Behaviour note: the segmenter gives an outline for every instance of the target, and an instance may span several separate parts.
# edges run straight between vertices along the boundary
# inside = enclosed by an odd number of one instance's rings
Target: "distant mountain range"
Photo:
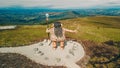
[[[64,19],[75,18],[79,17],[94,16],[98,16],[102,15],[109,16],[120,16],[120,10],[119,8],[113,9],[114,8],[110,9],[52,9],[36,8],[0,8],[0,25],[6,25],[11,24],[9,25],[18,24],[45,24],[45,13],[49,13],[50,15],[49,20],[50,18],[50,22],[57,20]]]

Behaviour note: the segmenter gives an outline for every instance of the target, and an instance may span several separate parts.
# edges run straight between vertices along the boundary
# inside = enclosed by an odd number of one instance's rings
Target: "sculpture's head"
[[[61,26],[61,22],[55,22],[54,25],[55,28],[60,28]]]

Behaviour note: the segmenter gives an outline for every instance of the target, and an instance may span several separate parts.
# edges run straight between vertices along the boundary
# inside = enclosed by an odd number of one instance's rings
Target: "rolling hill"
[[[87,63],[87,68],[119,68],[120,62],[120,27],[120,16],[94,16],[90,17],[82,17],[70,19],[60,20],[58,21],[61,21],[63,25],[63,27],[70,29],[76,29],[79,31],[75,34],[70,33],[66,33],[67,39],[67,40],[71,39],[72,40],[76,40],[82,44],[85,48],[86,53],[90,58],[88,65]],[[47,38],[48,38],[46,33],[45,32],[47,25],[18,25],[16,29],[10,30],[1,30],[0,33],[0,47],[10,47],[23,46],[35,43]],[[7,59],[5,57],[6,54],[1,54],[0,54],[1,58]],[[12,57],[13,61],[16,56],[16,54],[12,55],[11,53],[10,56],[14,57],[13,58]],[[31,65],[37,64],[35,63],[31,63],[30,61]],[[79,65],[80,65],[80,62],[76,63]],[[22,66],[29,66],[26,64]],[[50,27],[53,24],[49,24]],[[19,62],[20,61],[22,63],[19,59],[18,61],[15,62]],[[27,64],[27,60],[24,58],[26,61]],[[12,59],[10,62],[12,63]],[[6,59],[5,64],[7,61]],[[71,11],[70,14],[72,13]],[[10,54],[7,54],[8,55]]]
[[[28,25],[33,24],[45,24],[45,13],[49,13],[50,15],[49,20],[50,24],[52,21],[64,19],[75,18],[80,17],[95,16],[120,16],[120,9],[73,9],[75,10],[69,9],[64,10],[62,9],[44,9],[38,8],[40,9],[36,9],[30,8],[32,9],[22,8],[15,8],[17,9],[13,8],[9,8],[5,9],[4,8],[0,8],[0,25],[11,25],[15,24],[13,25],[18,24],[18,25],[25,24],[23,25],[28,24],[30,24]]]
[[[63,27],[71,29],[77,29],[78,31],[78,33],[74,36],[71,34],[67,33],[67,36],[73,38],[80,40],[91,40],[97,42],[103,42],[111,40],[116,41],[120,41],[120,17],[118,16],[96,16],[94,17],[90,17],[76,18],[72,19],[60,20],[58,21],[61,21],[63,25]],[[0,43],[1,45],[5,45],[5,46],[9,44],[9,46],[14,45],[12,44],[17,45],[21,45],[30,43],[36,40],[39,40],[47,37],[46,32],[45,34],[46,25],[18,25],[18,27],[14,30],[6,30],[0,31],[0,39],[1,37]],[[50,23],[49,25],[51,25]],[[7,40],[7,44],[6,42]],[[13,41],[14,40],[16,41]]]

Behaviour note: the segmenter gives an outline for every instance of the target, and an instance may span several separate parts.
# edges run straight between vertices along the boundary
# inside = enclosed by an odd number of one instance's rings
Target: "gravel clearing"
[[[65,47],[63,51],[59,46],[59,42],[57,45],[58,46],[56,50],[55,51],[52,47],[51,41],[49,40],[44,40],[44,41],[34,44],[26,46],[16,47],[8,47],[0,48],[0,52],[3,53],[18,53],[23,55],[36,62],[37,63],[44,65],[53,66],[66,66],[68,68],[81,68],[80,66],[76,64],[76,62],[83,58],[85,54],[85,52],[82,46],[82,45],[77,42],[73,41],[66,41]]]

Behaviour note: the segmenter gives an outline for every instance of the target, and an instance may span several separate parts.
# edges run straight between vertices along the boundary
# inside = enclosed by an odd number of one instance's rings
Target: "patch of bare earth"
[[[0,68],[65,68],[67,67],[59,66],[47,66],[35,63],[36,62],[32,61],[26,57],[22,55],[14,53],[0,53]]]
[[[119,48],[114,45],[111,46],[111,45],[105,43],[101,43],[99,44],[92,41],[80,41],[78,42],[83,42],[81,43],[85,46],[84,47],[86,53],[86,57],[85,55],[84,59],[80,60],[78,63],[80,66],[82,63],[83,62],[87,61],[88,62],[86,66],[87,66],[87,68],[107,68],[105,67],[110,68],[119,68],[120,66],[120,61],[119,63],[120,59]],[[86,68],[84,65],[83,65],[84,67],[82,68]],[[89,61],[86,60],[89,59]]]

